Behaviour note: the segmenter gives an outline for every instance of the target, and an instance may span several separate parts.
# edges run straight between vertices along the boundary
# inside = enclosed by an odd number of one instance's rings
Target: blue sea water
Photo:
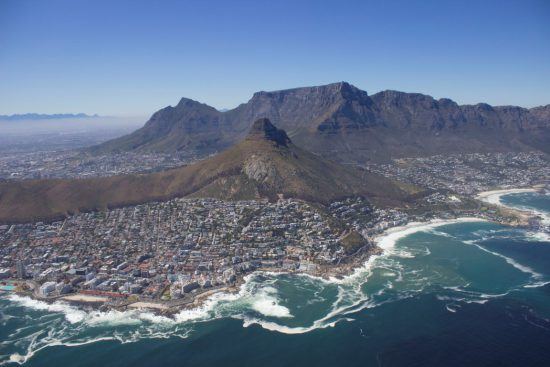
[[[539,193],[517,193],[505,195],[500,198],[501,203],[507,205],[521,208],[534,209],[541,212],[550,213],[550,195],[543,194]]]
[[[550,366],[550,245],[547,235],[485,222],[463,222],[450,224],[421,226],[393,239],[383,255],[375,257],[349,277],[342,280],[326,281],[305,276],[266,274],[252,274],[238,295],[218,295],[200,309],[180,312],[174,320],[147,313],[85,311],[63,304],[50,305],[17,296],[3,296],[0,300],[0,362],[8,365],[45,366],[292,366],[300,365],[341,366]],[[549,214],[548,198],[537,194],[516,194],[500,199],[504,204],[527,207]]]

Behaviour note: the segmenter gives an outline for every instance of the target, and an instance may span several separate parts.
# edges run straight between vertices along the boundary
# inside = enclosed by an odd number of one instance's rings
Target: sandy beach
[[[374,238],[376,245],[384,250],[387,250],[393,248],[396,242],[400,239],[409,235],[417,232],[434,228],[444,225],[457,223],[470,222],[482,222],[488,220],[475,217],[459,217],[461,218],[449,219],[435,219],[425,222],[411,222],[405,225],[390,228]]]
[[[508,189],[488,191],[479,193],[476,198],[487,203],[498,206],[505,209],[510,212],[514,213],[526,224],[531,217],[534,216],[541,218],[543,224],[546,226],[550,226],[550,216],[546,213],[532,208],[514,207],[503,204],[500,199],[505,195],[517,193],[521,193],[538,192],[537,188],[533,187],[534,188],[512,189]]]
[[[143,302],[139,301],[141,302],[136,302],[128,305],[127,307],[129,308],[142,309],[154,309],[162,311],[166,310],[170,307],[161,303],[147,302]]]
[[[60,299],[68,301],[76,302],[91,303],[103,303],[109,301],[108,297],[95,296],[82,294],[74,294],[66,296],[60,298]]]
[[[505,195],[517,193],[536,192],[537,190],[533,188],[524,188],[522,189],[504,189],[487,191],[481,192],[476,195],[476,199],[495,205],[504,206],[500,201],[500,197]]]

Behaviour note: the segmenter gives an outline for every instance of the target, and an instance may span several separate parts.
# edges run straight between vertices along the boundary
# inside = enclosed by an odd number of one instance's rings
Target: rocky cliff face
[[[487,104],[467,105],[461,106],[449,99],[435,99],[427,95],[394,91],[385,91],[369,96],[366,92],[344,82],[322,86],[292,89],[272,92],[258,92],[246,103],[226,112],[220,112],[211,107],[184,98],[176,107],[168,107],[155,113],[143,128],[129,135],[95,147],[94,151],[131,150],[147,150],[160,151],[191,150],[207,153],[224,149],[244,138],[253,121],[259,118],[268,118],[276,125],[285,130],[295,143],[318,154],[346,161],[360,162],[371,159],[387,159],[392,157],[446,153],[527,150],[542,150],[550,153],[550,106],[528,109],[512,106],[493,107]]]
[[[254,122],[254,123],[250,129],[246,138],[248,140],[261,140],[270,141],[277,146],[287,146],[291,142],[284,130],[276,128],[267,118],[261,118]]]

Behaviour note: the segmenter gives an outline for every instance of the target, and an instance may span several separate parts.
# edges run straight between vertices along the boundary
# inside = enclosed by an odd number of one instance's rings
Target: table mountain
[[[394,91],[384,91],[370,96],[365,92],[345,82],[341,82],[322,86],[301,88],[269,92],[256,92],[248,102],[228,111],[221,112],[209,106],[184,98],[174,107],[167,107],[155,113],[144,127],[131,134],[102,144],[93,148],[92,152],[124,151],[128,150],[169,152],[183,150],[206,154],[222,150],[243,139],[253,122],[258,118],[267,117],[276,125],[286,130],[296,144],[315,153],[348,162],[362,162],[370,159],[383,160],[393,157],[429,155],[444,153],[543,150],[550,153],[550,105],[529,109],[512,106],[493,107],[487,104],[460,105],[449,99],[435,99],[427,95]]]

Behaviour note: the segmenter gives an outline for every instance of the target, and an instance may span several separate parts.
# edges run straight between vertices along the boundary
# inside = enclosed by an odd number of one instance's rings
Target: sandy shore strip
[[[524,188],[520,189],[503,189],[487,191],[481,192],[476,195],[476,199],[495,205],[504,206],[501,202],[500,199],[502,196],[510,194],[521,193],[536,192],[537,190],[533,188]]]
[[[506,205],[501,202],[501,197],[505,195],[517,193],[525,193],[538,192],[538,188],[525,188],[521,189],[508,189],[488,191],[479,193],[476,197],[476,199],[520,213],[525,215],[527,221],[531,215],[537,216],[541,218],[543,225],[547,227],[550,226],[550,215],[545,212],[531,208],[516,206],[512,206]],[[546,239],[549,237],[545,237]]]
[[[127,306],[128,308],[143,309],[154,309],[163,311],[168,309],[169,307],[166,305],[161,303],[147,302],[138,301]]]
[[[82,294],[74,294],[66,296],[60,298],[60,299],[68,301],[76,302],[91,303],[103,303],[109,301],[108,297],[95,296]]]
[[[459,217],[461,218],[449,219],[435,219],[425,222],[411,222],[405,225],[391,228],[385,231],[381,234],[375,237],[374,240],[378,246],[385,251],[393,248],[398,240],[414,233],[424,231],[445,225],[458,223],[473,222],[487,222],[486,219],[474,217]]]

